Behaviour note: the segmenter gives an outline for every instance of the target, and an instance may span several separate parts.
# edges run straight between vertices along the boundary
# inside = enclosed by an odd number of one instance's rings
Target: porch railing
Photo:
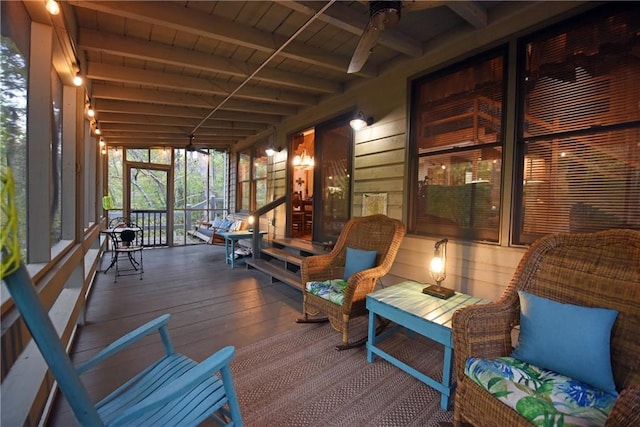
[[[163,246],[167,246],[167,212],[163,210],[132,210],[130,215],[131,221],[135,223],[142,228],[144,239],[143,246],[150,247]]]

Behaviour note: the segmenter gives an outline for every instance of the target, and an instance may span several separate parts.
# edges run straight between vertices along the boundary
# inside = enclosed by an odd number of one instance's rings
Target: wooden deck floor
[[[82,362],[116,338],[142,324],[164,313],[171,313],[169,325],[175,349],[199,362],[220,348],[230,344],[239,348],[277,333],[296,327],[295,320],[300,314],[302,303],[301,292],[282,283],[271,283],[269,278],[256,270],[247,270],[243,264],[233,269],[224,263],[224,247],[217,245],[196,245],[192,246],[144,250],[144,277],[141,281],[138,276],[119,277],[117,283],[113,283],[113,270],[97,275],[88,304],[85,324],[79,328],[72,354],[74,363]],[[82,376],[82,380],[94,400],[98,400],[124,380],[140,370],[162,354],[162,346],[157,335],[153,335]],[[46,425],[67,427],[76,424],[65,399],[59,394],[54,404],[54,410]],[[103,268],[107,266],[110,254],[103,259]]]

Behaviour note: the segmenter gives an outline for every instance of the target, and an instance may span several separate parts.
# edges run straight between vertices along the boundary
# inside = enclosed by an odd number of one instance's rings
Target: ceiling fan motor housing
[[[400,18],[402,3],[401,1],[370,1],[370,21],[379,29],[389,28],[398,23]]]

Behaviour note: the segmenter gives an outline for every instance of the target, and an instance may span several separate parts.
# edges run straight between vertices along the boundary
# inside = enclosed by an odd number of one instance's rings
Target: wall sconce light
[[[101,150],[101,154],[105,155],[107,154],[107,150],[106,148],[102,148]]]
[[[265,154],[270,157],[281,151],[282,151],[282,147],[275,147],[271,145],[265,149]]]
[[[79,70],[73,78],[73,84],[77,87],[81,86],[83,83],[83,79],[79,72]]]
[[[436,283],[436,285],[431,285],[423,289],[423,293],[442,299],[447,299],[454,295],[455,291],[452,289],[446,288],[441,286],[441,282],[446,278],[446,247],[448,240],[445,238],[435,243],[434,256],[430,263],[429,272],[432,278]]]
[[[98,126],[97,122],[96,121],[96,126],[94,132],[97,135],[101,135],[101,131],[99,127]]]
[[[371,117],[366,117],[363,111],[359,111],[355,117],[350,121],[350,125],[352,129],[358,131],[362,129],[367,126],[371,125],[373,122],[373,118]]]
[[[106,144],[103,138],[100,138],[99,145],[100,147],[104,147]]]
[[[46,4],[45,6],[47,11],[52,15],[58,15],[60,12],[60,8],[56,0],[47,0]]]

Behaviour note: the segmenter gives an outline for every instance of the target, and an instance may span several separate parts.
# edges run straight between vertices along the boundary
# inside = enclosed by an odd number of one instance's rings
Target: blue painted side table
[[[453,360],[453,346],[451,325],[452,313],[463,306],[486,303],[490,301],[456,292],[454,296],[445,300],[423,294],[422,289],[427,285],[418,282],[408,281],[379,290],[368,295],[366,299],[366,305],[369,312],[367,351],[367,361],[372,364],[374,358],[374,354],[388,361],[441,393],[441,407],[447,411],[452,391],[451,377]],[[444,356],[442,382],[437,381],[375,346],[386,337],[395,332],[399,328],[406,328],[437,342],[444,346]],[[375,336],[375,318],[376,314],[395,323],[397,326]]]
[[[225,260],[227,264],[231,264],[232,268],[235,268],[236,261],[235,254],[235,249],[236,243],[240,240],[248,239],[252,239],[253,235],[253,231],[244,230],[242,231],[222,232],[216,233],[225,238]],[[259,238],[258,243],[260,247],[252,249],[256,251],[260,251],[261,246],[262,236],[266,234],[266,230],[258,232]]]

